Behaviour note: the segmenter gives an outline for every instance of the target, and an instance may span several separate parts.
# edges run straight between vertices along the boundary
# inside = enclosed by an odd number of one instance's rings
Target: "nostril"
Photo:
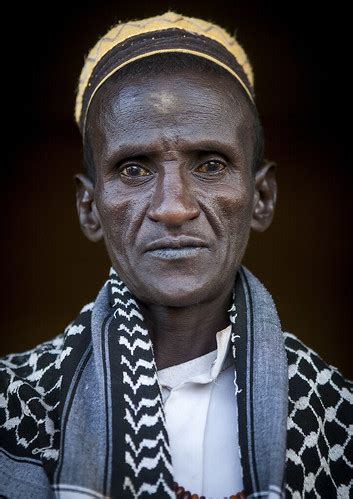
[[[164,200],[164,201],[158,204],[151,204],[151,205],[148,211],[148,217],[153,220],[168,225],[180,225],[199,216],[200,210],[198,203],[192,200]]]
[[[200,206],[191,188],[187,181],[187,176],[183,175],[182,169],[178,168],[172,168],[166,173],[160,175],[155,185],[155,189],[152,195],[149,208],[147,214],[150,219],[171,226],[179,226],[186,222],[199,216],[200,212]]]

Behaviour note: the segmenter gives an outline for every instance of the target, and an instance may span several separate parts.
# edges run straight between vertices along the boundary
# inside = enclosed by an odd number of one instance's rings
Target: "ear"
[[[277,196],[277,185],[275,175],[276,164],[265,159],[262,165],[255,174],[255,186],[253,210],[253,214],[251,224],[252,229],[258,232],[263,232],[269,227],[273,219]]]
[[[94,199],[94,188],[93,183],[85,174],[78,174],[74,176],[76,187],[76,204],[80,225],[83,232],[88,239],[93,242],[96,242],[102,239],[103,233],[99,216]]]

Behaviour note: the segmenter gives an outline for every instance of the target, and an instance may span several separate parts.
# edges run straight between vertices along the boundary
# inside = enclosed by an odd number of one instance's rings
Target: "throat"
[[[216,334],[227,327],[230,323],[228,313],[230,300],[230,296],[224,303],[220,303],[217,308],[212,307],[208,304],[189,307],[146,307],[140,304],[149,331],[153,346],[155,359],[158,370],[180,364],[204,355],[212,351],[217,349]]]
[[[216,339],[217,330],[213,332],[211,337],[208,337],[203,330],[197,332],[192,332],[182,337],[177,338],[174,336],[167,344],[163,344],[163,342],[154,342],[154,350],[157,369],[159,370],[186,362],[202,356],[216,349],[217,348]],[[199,341],[201,337],[203,341]]]

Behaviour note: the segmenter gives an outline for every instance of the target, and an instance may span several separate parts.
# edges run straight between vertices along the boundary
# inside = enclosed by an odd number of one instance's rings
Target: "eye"
[[[225,169],[225,165],[221,162],[216,160],[212,160],[204,163],[196,168],[195,171],[199,173],[203,173],[216,174]]]
[[[138,165],[129,165],[124,167],[121,171],[121,175],[128,177],[139,177],[152,175],[150,171]]]

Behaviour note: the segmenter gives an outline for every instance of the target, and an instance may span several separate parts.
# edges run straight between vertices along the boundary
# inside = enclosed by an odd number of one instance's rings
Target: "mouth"
[[[174,259],[190,257],[199,255],[201,251],[204,251],[208,246],[203,240],[186,236],[181,236],[179,237],[165,237],[148,243],[145,248],[145,252],[152,256],[164,259]]]

